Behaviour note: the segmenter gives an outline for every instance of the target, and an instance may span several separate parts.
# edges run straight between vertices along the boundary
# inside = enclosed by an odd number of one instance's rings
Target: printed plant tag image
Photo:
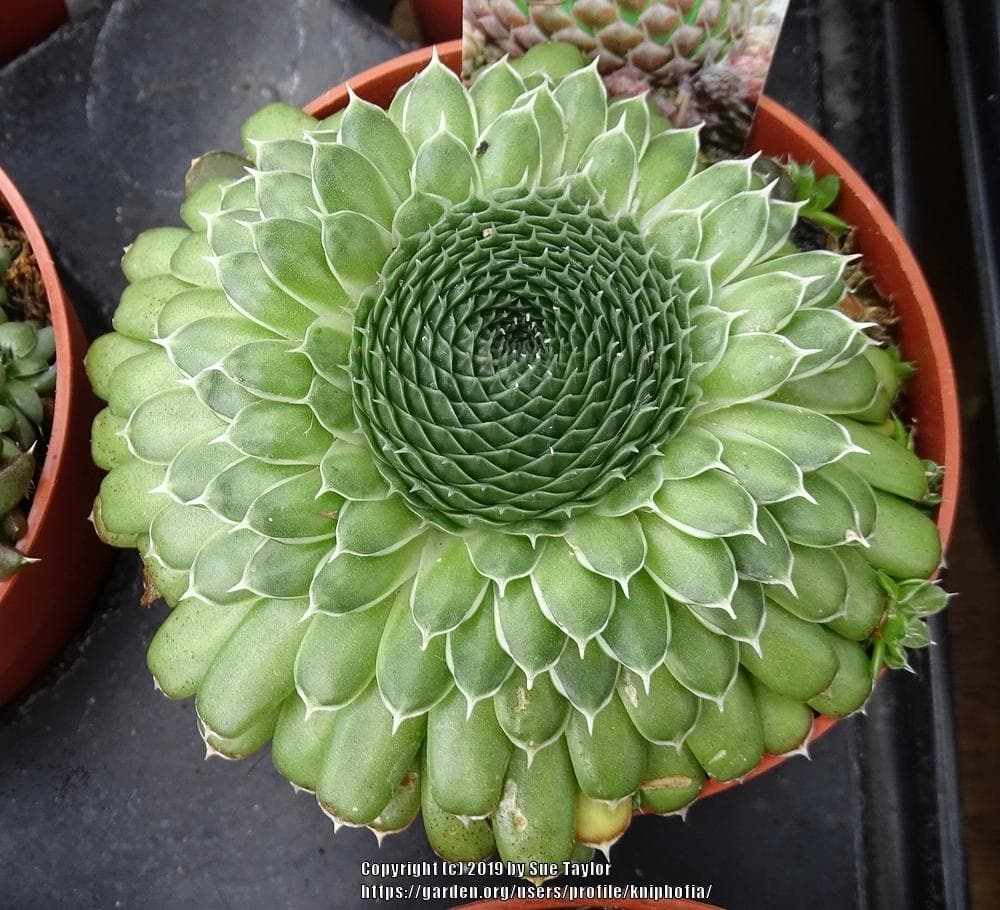
[[[464,78],[471,81],[479,70],[506,55],[513,60],[526,58],[516,67],[526,73],[562,54],[569,66],[578,65],[581,54],[594,60],[612,98],[632,97],[648,90],[656,109],[675,127],[681,128],[703,123],[703,153],[712,160],[737,154],[743,150],[788,6],[788,0],[464,0]]]

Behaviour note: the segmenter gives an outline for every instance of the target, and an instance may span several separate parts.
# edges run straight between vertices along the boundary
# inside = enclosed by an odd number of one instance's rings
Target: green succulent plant
[[[0,240],[0,579],[8,578],[33,561],[15,549],[16,541],[25,533],[27,525],[23,507],[33,485],[36,467],[35,449],[43,439],[42,428],[46,413],[41,399],[55,390],[55,344],[52,326],[43,326],[35,320],[10,320],[4,308],[9,302],[3,278],[20,251],[12,243]]]
[[[699,166],[698,130],[659,130],[642,98],[609,104],[595,66],[529,87],[505,60],[484,71],[468,91],[436,58],[398,93],[386,112],[352,95],[346,110],[319,122],[288,106],[268,106],[244,125],[245,161],[216,155],[196,165],[182,213],[187,226],[142,233],[122,260],[128,281],[110,333],[94,343],[86,362],[95,391],[109,403],[93,425],[93,457],[107,472],[93,515],[105,541],[140,550],[150,582],[174,608],[151,643],[148,662],[157,683],[171,697],[194,696],[200,730],[210,751],[241,758],[271,741],[275,767],[339,823],[399,831],[421,810],[430,844],[446,858],[556,861],[617,839],[636,807],[667,814],[695,800],[707,778],[741,778],[767,753],[786,753],[808,742],[815,714],[848,715],[865,702],[892,623],[892,653],[919,642],[915,622],[947,599],[928,579],[942,560],[938,530],[920,505],[929,492],[925,465],[892,434],[891,410],[901,382],[896,358],[838,310],[847,256],[797,250],[787,241],[803,203],[778,200],[746,159]]]

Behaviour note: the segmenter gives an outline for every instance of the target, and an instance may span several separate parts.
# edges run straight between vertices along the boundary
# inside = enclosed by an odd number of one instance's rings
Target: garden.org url
[[[495,885],[452,884],[432,885],[413,883],[406,885],[361,884],[361,896],[362,900],[459,900],[464,901],[487,900],[541,899],[610,901],[628,899],[663,900],[668,899],[709,900],[712,890],[712,885],[595,884],[581,885]]]

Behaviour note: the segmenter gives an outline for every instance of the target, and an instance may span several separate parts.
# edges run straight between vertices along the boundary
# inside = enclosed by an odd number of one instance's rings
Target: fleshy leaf
[[[579,563],[571,547],[565,543],[550,540],[531,575],[531,584],[542,613],[582,648],[586,642],[601,632],[607,623],[615,604],[615,589],[612,581],[586,569]]]
[[[731,553],[724,542],[717,538],[698,538],[685,533],[658,516],[644,514],[641,519],[648,546],[646,570],[668,594],[684,602],[693,602],[709,607],[727,609],[737,582],[736,570]]]
[[[411,589],[410,606],[414,621],[426,639],[455,629],[479,607],[490,581],[478,573],[472,562],[464,542],[459,538],[441,534],[432,534],[426,539],[419,567]]]

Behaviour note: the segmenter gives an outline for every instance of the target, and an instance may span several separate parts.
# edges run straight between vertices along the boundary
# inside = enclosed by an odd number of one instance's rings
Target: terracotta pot
[[[64,0],[0,0],[0,67],[23,52],[41,41],[68,19]]]
[[[811,162],[819,176],[835,172],[841,179],[841,193],[836,213],[857,228],[859,247],[880,289],[893,298],[900,319],[899,340],[904,358],[917,364],[917,373],[909,384],[910,406],[917,425],[917,450],[920,455],[947,466],[936,521],[946,547],[953,529],[959,488],[961,456],[959,405],[953,366],[943,326],[928,285],[911,250],[884,205],[851,165],[825,140],[800,119],[773,100],[763,96],[748,146],[772,156],[788,155],[802,162]],[[350,80],[351,89],[359,96],[377,105],[388,106],[397,89],[428,63],[432,48],[423,48],[376,66]],[[305,108],[314,116],[325,117],[345,106],[348,100],[347,84],[331,89]],[[457,73],[461,67],[461,40],[437,46],[441,59]],[[742,780],[756,776],[785,761],[787,756],[767,756]],[[838,720],[821,715],[814,722],[812,740],[824,735]],[[702,790],[701,798],[740,783],[709,781]]]
[[[410,5],[420,26],[421,32],[427,40],[438,43],[460,38],[462,33],[462,0],[410,0]]]
[[[605,900],[594,901],[594,899],[575,901],[549,900],[509,900],[485,901],[464,905],[454,910],[597,910],[597,908],[611,910],[723,910],[721,908],[701,902],[680,899],[660,900],[620,900],[609,903]]]
[[[0,583],[0,705],[14,697],[45,666],[79,624],[87,610],[110,563],[111,551],[99,542],[88,519],[100,476],[89,455],[90,425],[99,408],[82,367],[88,344],[76,315],[65,294],[44,237],[27,204],[7,176],[0,169],[0,209],[9,213],[24,231],[40,268],[56,338],[57,379],[51,432],[47,452],[29,512],[27,532],[17,544],[19,550],[41,560]]]

